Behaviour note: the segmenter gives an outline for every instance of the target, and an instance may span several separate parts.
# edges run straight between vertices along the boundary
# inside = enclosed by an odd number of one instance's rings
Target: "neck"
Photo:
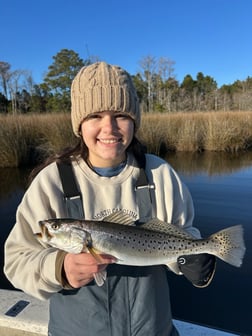
[[[101,176],[108,177],[112,177],[117,175],[121,173],[121,172],[124,168],[126,164],[126,161],[123,161],[116,166],[108,167],[96,167],[91,165],[89,161],[89,164],[87,161],[88,166],[97,174]]]
[[[87,157],[86,162],[91,169],[94,167],[99,168],[111,168],[119,166],[120,164],[125,162],[127,160],[127,156],[125,154],[123,157],[117,160],[109,160],[105,161],[93,160],[91,159],[93,158]]]

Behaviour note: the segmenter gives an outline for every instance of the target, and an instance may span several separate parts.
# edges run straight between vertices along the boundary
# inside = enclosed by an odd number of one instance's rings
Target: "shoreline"
[[[170,152],[206,152],[210,151],[234,153],[252,150],[252,111],[245,112],[198,112],[154,113],[144,114],[142,118],[142,127],[136,135],[146,146],[148,152],[161,156]],[[0,168],[15,167],[33,166],[44,160],[50,155],[54,154],[66,147],[77,145],[78,138],[74,136],[71,126],[70,113],[55,113],[53,114],[0,115]]]

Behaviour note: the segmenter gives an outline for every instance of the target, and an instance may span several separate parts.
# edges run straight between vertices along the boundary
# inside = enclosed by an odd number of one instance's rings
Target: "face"
[[[89,151],[88,158],[91,164],[96,167],[114,167],[126,159],[126,149],[130,144],[134,135],[134,122],[127,114],[119,112],[106,111],[104,112],[91,113],[82,123],[81,128],[82,137]]]

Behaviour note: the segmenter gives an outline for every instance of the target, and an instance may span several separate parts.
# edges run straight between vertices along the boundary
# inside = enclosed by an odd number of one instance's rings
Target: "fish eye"
[[[51,226],[53,230],[57,230],[59,228],[59,224],[55,223],[53,224],[51,225],[53,226]]]

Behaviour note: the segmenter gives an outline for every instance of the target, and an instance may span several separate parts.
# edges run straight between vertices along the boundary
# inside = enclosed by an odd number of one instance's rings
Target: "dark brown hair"
[[[75,159],[80,156],[87,162],[88,156],[88,149],[81,136],[79,141],[76,145],[72,147],[68,147],[64,149],[60,152],[49,157],[41,164],[34,168],[30,174],[28,183],[30,184],[37,174],[44,168],[53,162],[69,161],[70,158]],[[138,163],[139,167],[144,168],[145,166],[145,160],[146,146],[139,141],[135,135],[126,151],[132,153],[136,159]]]

